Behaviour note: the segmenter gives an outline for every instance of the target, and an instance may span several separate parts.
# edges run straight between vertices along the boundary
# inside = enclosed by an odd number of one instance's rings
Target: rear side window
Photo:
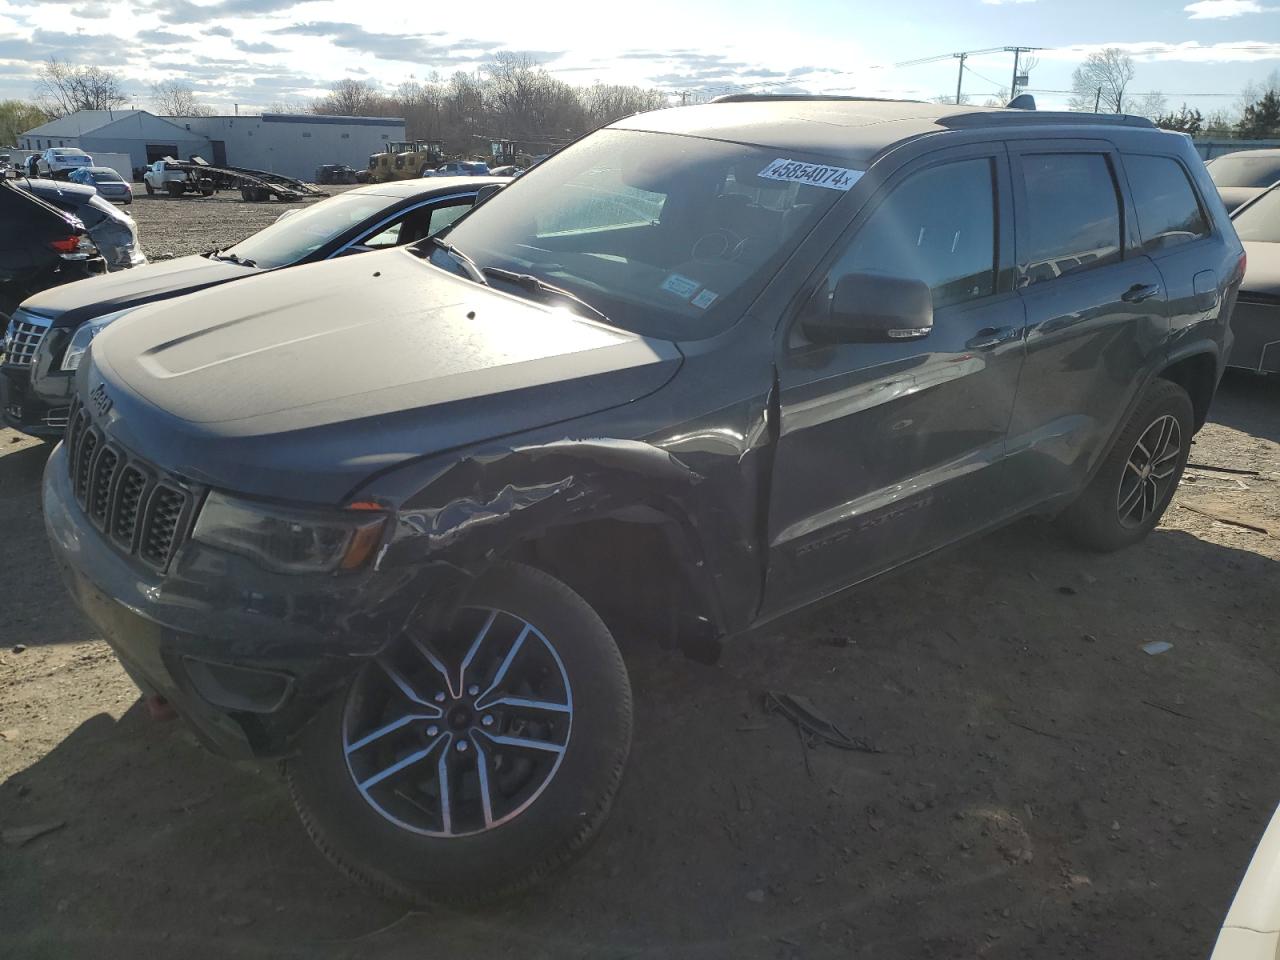
[[[871,272],[924,281],[932,288],[935,309],[991,295],[995,292],[995,223],[992,161],[984,158],[942,164],[917,173],[901,183],[871,215],[831,271],[831,290],[840,277],[850,273]]]
[[[1138,225],[1147,251],[1161,250],[1207,236],[1210,230],[1191,183],[1182,165],[1170,157],[1125,155],[1124,161],[1136,210]]]
[[[1119,199],[1109,159],[1103,154],[1035,154],[1022,157],[1022,166],[1027,212],[1020,239],[1021,257],[1029,283],[1044,282],[1118,257],[1121,247],[1121,221]]]

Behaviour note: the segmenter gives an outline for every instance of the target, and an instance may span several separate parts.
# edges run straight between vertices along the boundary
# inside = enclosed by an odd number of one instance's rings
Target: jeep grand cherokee
[[[303,823],[328,858],[382,891],[416,900],[490,898],[528,885],[577,853],[604,822],[627,761],[632,725],[630,682],[613,635],[623,628],[707,655],[724,639],[1024,515],[1055,515],[1080,543],[1110,551],[1142,540],[1167,507],[1222,371],[1243,249],[1191,141],[1131,118],[812,98],[733,98],[727,102],[632,116],[583,139],[535,168],[432,242],[270,274],[132,311],[100,334],[78,374],[78,406],[44,476],[46,526],[74,597],[101,628],[144,693],[169,701],[212,746],[241,754],[282,757]]]

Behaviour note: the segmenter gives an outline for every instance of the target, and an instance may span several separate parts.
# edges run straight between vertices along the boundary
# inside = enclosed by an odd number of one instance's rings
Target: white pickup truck
[[[199,176],[191,169],[170,160],[160,160],[152,163],[144,173],[143,180],[147,195],[152,197],[157,193],[166,193],[170,196],[177,197],[185,193],[198,193],[204,196],[210,196],[216,191],[212,178]]]

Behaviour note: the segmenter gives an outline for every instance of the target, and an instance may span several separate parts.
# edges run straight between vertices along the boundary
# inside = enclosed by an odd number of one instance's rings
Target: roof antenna
[[[1036,110],[1036,103],[1034,97],[1030,94],[1025,93],[1017,96],[1005,106],[1009,109],[1029,110],[1033,111]]]

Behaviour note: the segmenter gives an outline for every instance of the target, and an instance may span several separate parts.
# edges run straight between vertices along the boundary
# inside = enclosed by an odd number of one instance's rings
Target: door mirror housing
[[[505,185],[498,183],[492,183],[481,186],[477,192],[474,207],[479,205],[494,195],[502,190]]]
[[[933,321],[932,291],[928,285],[919,280],[874,273],[852,273],[838,279],[826,310],[804,322],[804,331],[809,338],[819,343],[864,342],[888,342],[923,338],[931,332]]]

